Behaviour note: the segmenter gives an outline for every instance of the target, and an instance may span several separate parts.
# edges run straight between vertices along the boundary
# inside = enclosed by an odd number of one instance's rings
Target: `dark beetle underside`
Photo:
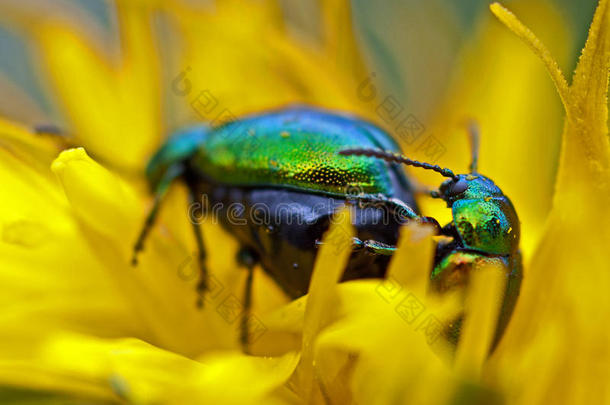
[[[341,206],[352,202],[343,198],[288,189],[226,186],[203,181],[198,176],[198,181],[191,183],[196,195],[207,203],[207,215],[213,214],[227,231],[236,237],[241,245],[252,252],[263,268],[290,298],[296,298],[307,293],[317,250],[316,242],[320,241],[329,226],[331,217]],[[361,206],[357,202],[354,206],[353,224],[359,240],[373,240],[390,245],[396,244],[401,223],[384,205],[369,205]],[[383,277],[391,256],[373,255],[364,250],[353,251],[343,276],[342,281],[363,278]],[[403,190],[400,198],[417,211],[413,197],[408,190]]]

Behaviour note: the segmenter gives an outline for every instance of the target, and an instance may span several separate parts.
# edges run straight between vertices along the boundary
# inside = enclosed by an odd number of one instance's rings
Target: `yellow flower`
[[[365,63],[352,36],[349,6],[340,0],[322,2],[323,46],[310,47],[288,33],[276,3],[227,1],[196,6],[181,1],[153,2],[118,0],[116,12],[121,44],[120,58],[112,60],[94,44],[92,38],[61,18],[42,19],[15,6],[4,13],[29,34],[56,100],[68,120],[73,142],[86,148],[67,148],[61,139],[32,134],[26,127],[0,118],[0,284],[0,398],[3,402],[295,404],[300,403],[541,403],[609,403],[606,382],[610,376],[610,327],[610,301],[604,288],[610,284],[605,248],[610,240],[610,156],[607,97],[610,60],[610,7],[607,0],[600,0],[584,49],[570,85],[543,43],[511,13],[496,2],[490,11],[532,49],[547,69],[561,101],[551,100],[551,87],[523,48],[488,20],[479,28],[481,39],[466,52],[462,66],[432,122],[440,134],[452,134],[466,115],[480,120],[484,131],[481,166],[513,199],[522,218],[525,277],[516,310],[502,341],[491,357],[487,356],[496,322],[498,296],[506,281],[493,265],[475,272],[465,295],[433,296],[427,294],[429,267],[433,254],[433,237],[427,227],[405,226],[385,280],[361,280],[338,284],[349,251],[321,245],[308,295],[290,303],[260,268],[255,273],[254,304],[261,333],[248,356],[239,349],[236,312],[223,305],[231,299],[238,301],[247,275],[235,265],[236,242],[215,224],[205,223],[204,236],[211,248],[208,260],[215,285],[202,311],[195,307],[196,262],[182,186],[173,187],[138,267],[130,266],[131,249],[148,204],[139,172],[172,123],[161,114],[166,97],[183,121],[224,119],[297,101],[352,111],[377,121],[376,104],[357,97],[356,89],[365,75]],[[463,308],[468,315],[456,350],[434,333],[439,323]],[[335,243],[349,243],[352,232],[349,209],[343,209],[325,237]],[[441,158],[450,167],[464,167],[465,143],[446,136],[442,139],[451,152]],[[151,27],[159,13],[164,16],[178,43],[164,43]],[[528,2],[522,8],[545,18],[559,18],[545,2]],[[424,210],[442,219],[447,210],[423,199]],[[561,148],[556,174],[553,153],[543,153],[547,142]],[[556,123],[561,103],[566,111],[562,136]],[[405,305],[418,305],[420,321],[414,322]],[[165,70],[181,72],[164,88]],[[414,172],[420,180],[434,184],[439,179]],[[424,153],[410,144],[404,147],[415,155]],[[560,23],[548,29],[563,31]]]

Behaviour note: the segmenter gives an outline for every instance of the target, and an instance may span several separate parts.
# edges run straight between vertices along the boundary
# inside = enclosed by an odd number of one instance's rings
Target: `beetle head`
[[[491,255],[510,255],[518,249],[520,228],[518,216],[511,202],[489,178],[481,175],[467,174],[469,175],[459,175],[454,179],[447,180],[440,186],[439,197],[443,199],[452,210],[453,225],[461,242],[461,248],[472,250]]]
[[[472,121],[469,126],[471,153],[470,173],[456,175],[452,170],[428,163],[413,160],[398,154],[376,150],[364,150],[352,149],[341,151],[342,155],[357,155],[374,157],[393,162],[434,171],[449,179],[442,183],[439,189],[430,192],[431,197],[443,199],[452,210],[453,223],[446,227],[451,236],[458,239],[458,249],[479,252],[486,255],[510,255],[518,250],[519,238],[519,221],[515,210],[511,202],[495,184],[492,180],[477,173],[479,138],[478,129]]]

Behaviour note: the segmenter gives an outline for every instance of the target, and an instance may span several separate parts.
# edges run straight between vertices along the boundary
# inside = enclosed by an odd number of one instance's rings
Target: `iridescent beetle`
[[[134,261],[156,216],[161,201],[173,180],[182,179],[188,186],[192,207],[205,196],[206,204],[221,208],[214,211],[223,227],[235,236],[241,246],[237,261],[248,269],[242,323],[242,342],[246,343],[248,334],[246,321],[251,302],[252,268],[257,262],[292,299],[307,293],[318,244],[336,209],[346,203],[354,206],[357,237],[353,241],[352,254],[342,280],[384,276],[390,258],[394,251],[401,225],[408,221],[431,224],[451,241],[438,244],[431,277],[435,288],[442,292],[466,281],[468,267],[478,260],[492,257],[501,259],[509,268],[509,281],[497,334],[498,338],[510,316],[519,291],[521,268],[518,247],[519,223],[512,204],[490,180],[476,173],[476,152],[470,175],[455,175],[449,170],[401,157],[399,147],[384,130],[359,118],[308,107],[294,107],[254,115],[213,128],[204,125],[188,129],[171,138],[152,158],[147,168],[147,176],[155,196],[155,203],[134,248]],[[434,170],[449,178],[433,196],[444,199],[453,210],[455,221],[441,229],[436,220],[420,215],[414,198],[415,190],[410,179],[400,167],[401,163]],[[199,252],[201,272],[200,293],[206,293],[209,275],[205,265],[206,254],[199,222],[191,215]],[[457,336],[460,327],[456,323],[452,333]],[[204,215],[209,207],[199,206]]]

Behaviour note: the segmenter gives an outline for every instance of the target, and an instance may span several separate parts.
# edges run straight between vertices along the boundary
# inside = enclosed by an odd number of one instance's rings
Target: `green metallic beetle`
[[[307,293],[317,249],[333,215],[339,207],[350,203],[354,208],[353,223],[357,234],[352,243],[352,254],[342,280],[376,277],[383,277],[397,241],[400,227],[410,221],[430,224],[451,241],[438,243],[431,278],[435,290],[444,291],[466,283],[469,269],[479,260],[501,260],[506,266],[509,280],[497,333],[497,339],[507,323],[518,295],[521,276],[521,264],[518,250],[519,222],[512,204],[490,180],[476,173],[476,152],[470,175],[455,175],[450,170],[402,157],[398,146],[385,131],[359,118],[308,107],[293,107],[251,116],[213,128],[204,125],[188,129],[171,138],[152,158],[147,168],[147,176],[155,196],[155,203],[134,248],[134,261],[157,214],[161,202],[173,180],[182,179],[188,187],[190,198],[189,214],[198,244],[201,273],[199,288],[201,296],[210,288],[209,276],[205,263],[206,254],[199,218],[210,213],[236,238],[241,247],[237,259],[248,271],[243,303],[242,342],[248,342],[247,318],[251,303],[252,269],[257,262],[292,299]],[[429,195],[445,200],[453,212],[453,221],[442,229],[434,219],[420,215],[414,196],[416,191],[400,164],[411,165],[437,171],[450,179]],[[449,333],[458,336],[459,326],[457,321]]]

